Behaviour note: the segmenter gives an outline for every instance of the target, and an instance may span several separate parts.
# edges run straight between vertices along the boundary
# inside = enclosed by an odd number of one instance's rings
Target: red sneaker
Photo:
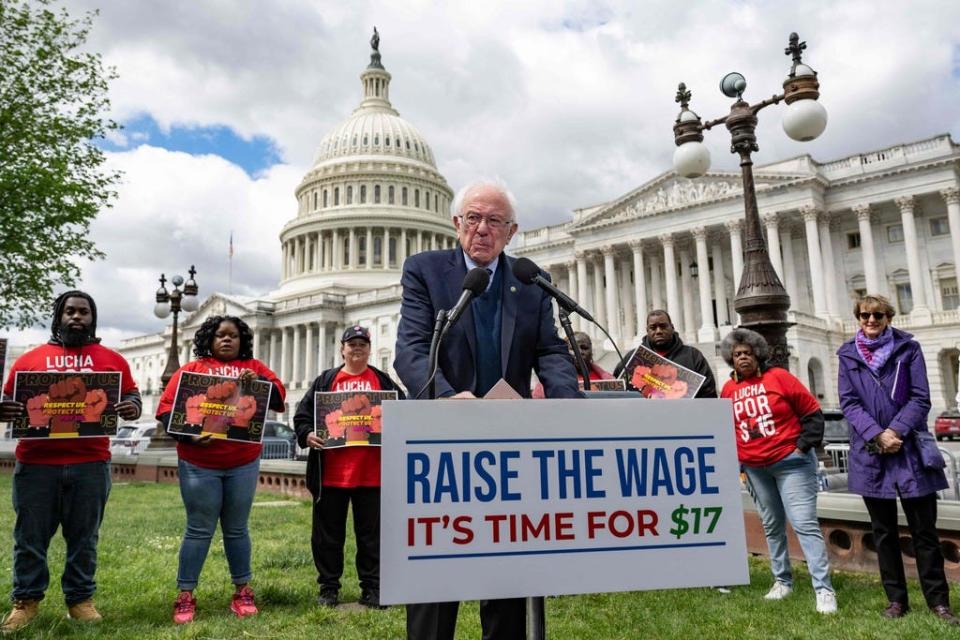
[[[236,616],[241,618],[247,616],[256,615],[258,611],[254,601],[254,592],[248,585],[244,585],[233,594],[231,605],[231,609]]]
[[[185,624],[193,621],[197,602],[190,592],[183,591],[179,593],[174,605],[173,620],[174,624]]]

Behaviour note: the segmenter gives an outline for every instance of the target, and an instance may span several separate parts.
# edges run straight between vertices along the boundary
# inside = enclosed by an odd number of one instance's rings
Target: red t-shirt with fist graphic
[[[3,390],[5,396],[12,397],[16,371],[104,372],[121,372],[121,396],[138,390],[127,363],[120,354],[97,343],[77,347],[67,347],[57,344],[46,344],[24,353],[12,366]],[[81,438],[57,439],[44,438],[19,440],[15,453],[17,460],[23,463],[57,465],[77,464],[89,462],[106,461],[110,460],[109,437],[83,437]]]
[[[355,446],[323,450],[322,486],[342,488],[367,487],[379,487],[381,478],[380,472],[381,452],[379,446]],[[344,391],[381,391],[379,380],[373,370],[368,367],[362,374],[353,375],[341,368],[331,385],[329,391],[337,392]]]
[[[739,461],[744,465],[755,467],[770,465],[783,459],[795,449],[801,432],[800,418],[820,410],[819,403],[797,378],[784,369],[776,367],[769,369],[761,375],[744,380],[728,379],[721,392],[720,397],[733,399],[734,424]]]
[[[278,389],[282,400],[285,398],[285,389],[277,376],[264,364],[256,359],[238,360],[223,362],[214,358],[206,357],[185,364],[178,370],[167,384],[159,401],[156,413],[159,416],[172,410],[181,373],[185,371],[189,372],[236,378],[244,369],[251,369],[261,378],[275,385],[274,394]],[[196,466],[207,468],[222,469],[232,468],[250,463],[260,457],[262,445],[254,443],[239,442],[223,439],[213,438],[208,445],[199,445],[189,441],[178,441],[177,446],[178,457]],[[224,383],[212,391],[215,401],[225,401],[237,391],[230,383]],[[221,428],[213,424],[204,428],[212,432],[224,432]]]

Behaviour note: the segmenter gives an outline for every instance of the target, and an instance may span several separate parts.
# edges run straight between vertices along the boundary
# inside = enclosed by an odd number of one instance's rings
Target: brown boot
[[[0,633],[5,635],[13,633],[21,629],[30,623],[38,614],[39,600],[14,600],[12,609],[0,626]]]
[[[82,622],[91,623],[102,621],[102,616],[97,612],[92,599],[88,599],[68,607],[68,618]]]

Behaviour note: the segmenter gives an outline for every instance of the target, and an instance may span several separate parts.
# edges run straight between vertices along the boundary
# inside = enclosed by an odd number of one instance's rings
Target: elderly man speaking
[[[457,324],[450,329],[440,348],[436,388],[438,398],[470,399],[484,396],[502,377],[522,396],[529,399],[531,372],[535,370],[544,387],[546,398],[580,398],[576,374],[565,345],[557,336],[550,299],[540,288],[521,284],[511,271],[514,260],[502,252],[518,228],[513,197],[501,181],[481,180],[468,185],[458,192],[450,208],[460,244],[456,249],[420,253],[405,261],[402,278],[403,294],[394,367],[406,388],[415,394],[425,384],[429,371],[429,348],[437,310],[453,308],[460,296],[466,272],[478,266],[490,272],[490,282],[485,292],[474,299]],[[459,602],[407,606],[407,632],[409,640],[453,640]],[[525,602],[521,599],[481,601],[481,622],[484,640],[512,640],[525,637]]]

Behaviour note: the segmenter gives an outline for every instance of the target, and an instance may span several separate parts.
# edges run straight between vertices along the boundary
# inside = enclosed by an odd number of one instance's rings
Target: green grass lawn
[[[228,610],[232,590],[219,535],[215,538],[196,594],[200,603],[195,623],[177,628],[169,621],[176,590],[177,553],[185,519],[177,486],[133,483],[114,485],[100,537],[97,605],[105,620],[99,625],[85,626],[66,620],[59,580],[64,554],[63,540],[57,535],[50,549],[51,585],[37,620],[17,637],[56,638],[192,638],[215,639],[270,638],[392,639],[404,637],[405,619],[402,606],[383,611],[322,609],[316,605],[316,575],[310,552],[310,505],[307,501],[287,500],[268,494],[258,495],[250,522],[253,538],[254,586],[261,614],[254,619],[236,620]],[[826,618],[814,612],[814,597],[807,573],[799,569],[793,596],[780,603],[765,602],[762,597],[772,582],[765,561],[751,560],[751,586],[734,588],[728,595],[709,589],[624,593],[550,598],[547,602],[547,638],[633,639],[638,638],[706,638],[710,640],[758,638],[929,638],[956,635],[922,609],[922,597],[915,583],[910,594],[918,609],[903,620],[891,623],[879,617],[885,601],[878,577],[840,573],[833,576],[841,607],[838,615]],[[11,580],[13,512],[10,506],[10,476],[0,476],[0,491],[5,506],[0,512],[0,528],[7,532],[7,543],[0,547],[1,582],[7,594]],[[457,638],[480,638],[477,603],[461,606]],[[352,563],[353,541],[348,540],[346,573],[340,599],[349,602],[360,596]]]

